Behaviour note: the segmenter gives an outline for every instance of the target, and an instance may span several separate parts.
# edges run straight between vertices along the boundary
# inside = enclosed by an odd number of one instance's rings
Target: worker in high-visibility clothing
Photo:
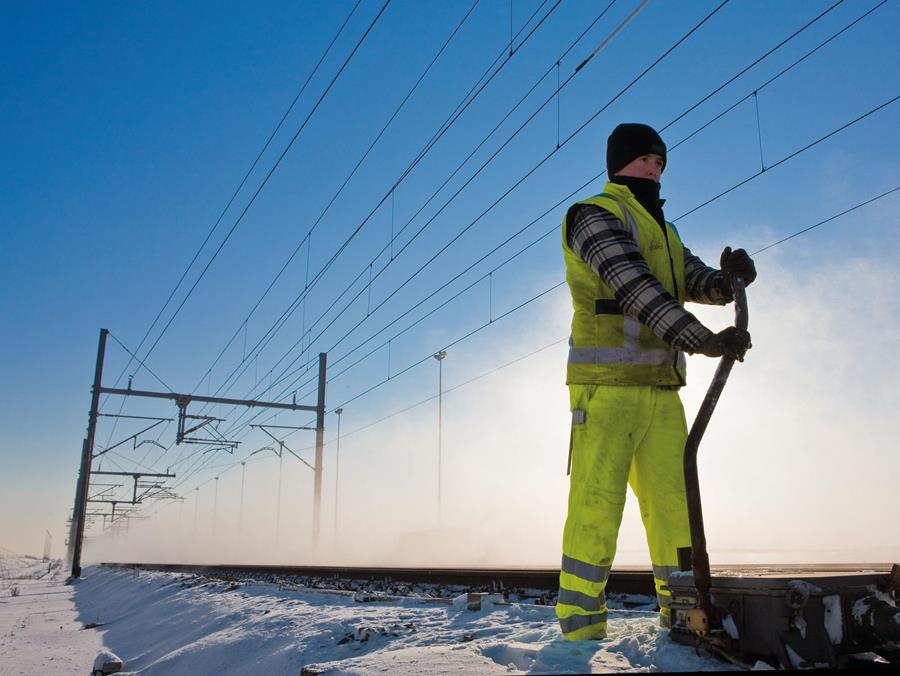
[[[675,226],[665,221],[659,181],[666,165],[666,147],[657,132],[644,124],[626,123],[615,127],[607,142],[608,181],[601,193],[570,206],[561,226],[567,280],[574,306],[567,371],[572,417],[568,511],[564,529],[560,587],[556,610],[563,636],[568,640],[599,639],[606,637],[607,611],[605,592],[629,483],[637,497],[652,561],[662,626],[670,626],[669,593],[663,588],[670,572],[677,569],[677,548],[691,545],[682,462],[688,427],[677,389],[685,384],[685,353],[742,359],[750,344],[749,333],[731,326],[715,334],[683,307],[685,301],[724,305],[733,300],[730,275],[740,275],[748,285],[757,277],[753,262],[744,249],[724,249],[718,270],[707,266],[682,244]]]

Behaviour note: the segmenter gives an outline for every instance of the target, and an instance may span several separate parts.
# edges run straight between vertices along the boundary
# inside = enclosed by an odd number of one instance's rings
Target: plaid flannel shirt
[[[569,215],[568,243],[576,254],[591,267],[612,290],[624,313],[639,320],[674,349],[693,354],[702,342],[713,334],[696,317],[681,306],[650,271],[634,237],[627,225],[610,212],[594,205],[577,205]],[[722,305],[733,299],[724,285],[724,277],[719,270],[709,267],[684,246],[686,300],[700,303]]]

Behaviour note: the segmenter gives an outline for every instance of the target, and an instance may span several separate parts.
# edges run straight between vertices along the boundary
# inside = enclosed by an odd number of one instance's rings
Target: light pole
[[[433,355],[438,362],[439,368],[439,388],[438,425],[438,481],[437,485],[438,505],[438,526],[441,527],[442,513],[442,362],[446,355],[446,351],[441,350]]]
[[[339,469],[340,447],[341,416],[343,412],[343,408],[337,408],[335,412],[338,418],[337,425],[336,459],[335,476],[335,486],[333,530],[333,540],[336,544],[336,538],[338,518],[338,485]]]
[[[218,490],[218,486],[219,476],[215,477],[214,500],[213,526],[212,529],[213,539],[216,535],[217,517],[217,508]]]
[[[241,461],[242,470],[241,489],[239,507],[238,539],[239,545],[242,537],[243,506],[245,479],[246,461]]]
[[[199,496],[199,486],[195,488],[195,508],[193,528],[193,534],[196,535],[197,529],[198,516]]]
[[[276,517],[275,540],[276,551],[279,543],[280,525],[281,499],[282,487],[283,461],[283,447],[280,447],[278,453],[279,460],[278,481],[277,502]]]

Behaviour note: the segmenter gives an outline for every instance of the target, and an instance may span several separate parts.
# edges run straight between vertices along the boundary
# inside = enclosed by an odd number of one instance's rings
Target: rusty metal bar
[[[684,452],[684,471],[691,536],[691,560],[699,607],[706,613],[710,629],[720,625],[721,621],[714,612],[710,597],[711,575],[702,511],[697,464],[697,454],[700,442],[717,404],[735,360],[723,355],[689,433]],[[735,302],[735,326],[746,331],[748,324],[748,317],[746,296],[743,279],[737,277],[732,279]]]

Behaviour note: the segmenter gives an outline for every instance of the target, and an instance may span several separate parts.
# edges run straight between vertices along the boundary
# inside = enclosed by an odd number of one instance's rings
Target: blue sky
[[[481,0],[314,230],[308,248],[304,239],[340,186],[474,2],[390,2],[324,98],[315,105],[384,5],[380,1],[349,2],[274,3],[262,8],[237,4],[34,4],[4,7],[0,147],[3,388],[0,497],[5,514],[29,505],[19,517],[3,519],[0,543],[15,550],[37,551],[47,529],[61,547],[87,415],[98,333],[101,326],[134,351],[252,163],[349,14],[348,21],[139,352],[142,358],[232,226],[238,225],[146,361],[163,385],[110,342],[104,384],[131,373],[136,387],[259,398],[308,395],[307,377],[264,392],[286,363],[328,350],[332,363],[506,239],[511,241],[342,363],[340,369],[372,350],[374,354],[328,384],[328,407],[333,408],[563,280],[557,233],[568,195],[603,171],[605,138],[619,121],[644,121],[660,129],[670,148],[755,90],[759,92],[672,151],[662,183],[671,220],[756,173],[771,165],[898,96],[897,2],[889,1],[768,85],[762,85],[879,3],[846,0],[677,122],[668,124],[835,3],[731,0],[606,109],[605,105],[720,3],[651,1],[577,76],[574,69],[640,4],[620,0],[566,53],[608,3]],[[760,255],[756,294],[769,304],[751,309],[757,355],[715,438],[753,415],[756,446],[775,447],[786,435],[763,421],[802,402],[803,412],[846,410],[861,474],[877,473],[892,437],[867,417],[896,401],[891,356],[870,364],[871,352],[891,352],[895,303],[882,285],[896,278],[898,192]],[[478,381],[444,398],[447,443],[474,453],[466,463],[446,467],[450,525],[481,519],[503,492],[471,482],[489,466],[509,477],[510,492],[547,473],[545,543],[521,556],[550,560],[565,500],[565,477],[557,475],[566,435],[563,353],[558,346],[495,375],[505,386]],[[676,223],[688,246],[713,265],[725,243],[755,250],[900,185],[898,103],[892,103]],[[364,514],[379,504],[403,532],[431,526],[435,406],[432,402],[347,439],[345,499]],[[451,387],[565,337],[568,301],[559,288],[448,350],[443,383]],[[203,412],[229,419],[219,428],[243,442],[234,454],[175,445],[163,454],[150,445],[107,455],[103,469],[176,470],[176,492],[204,495],[197,514],[210,519],[213,476],[240,474],[239,462],[267,441],[220,406]],[[344,433],[433,395],[437,388],[436,365],[428,361],[346,406]],[[401,183],[397,180],[490,65],[508,54],[511,28],[517,50]],[[294,461],[284,500],[293,500],[294,538],[302,542],[309,519],[309,472]],[[251,350],[344,242],[365,223],[260,354]],[[386,346],[374,348],[546,232],[542,241]],[[171,417],[173,405],[108,399],[103,412]],[[277,458],[257,453],[260,501],[275,490]],[[422,211],[418,209],[537,81],[534,90]],[[97,442],[105,448],[141,428],[104,420]],[[326,513],[330,510],[335,415],[327,418]],[[702,398],[708,364],[694,364],[687,409]],[[794,459],[818,467],[822,446],[799,441]],[[824,371],[835,376],[812,392],[787,392]],[[821,320],[830,296],[846,299],[833,325]],[[761,528],[743,544],[764,548],[780,539]],[[299,251],[243,327],[251,309],[298,245]],[[222,480],[218,504],[234,506],[238,487]],[[254,194],[308,115],[309,120],[255,199]],[[472,222],[471,228],[398,291],[414,272]],[[357,291],[362,294],[312,345],[308,344]],[[765,362],[763,337],[790,350]],[[272,522],[271,504],[253,503],[260,524]],[[495,207],[480,214],[550,154],[547,160]],[[833,485],[803,488],[812,502],[839,486]],[[162,515],[142,522],[148,533],[164,531]],[[170,447],[173,429],[145,437]],[[276,423],[304,425],[309,419],[281,414]],[[708,470],[718,486],[735,468]],[[247,369],[236,383],[225,379],[243,362]],[[312,444],[303,434],[290,437],[298,450]],[[709,323],[724,327],[730,314],[721,310]],[[807,361],[824,343],[823,362]],[[427,513],[419,523],[396,514]],[[557,100],[539,108],[568,79]],[[526,233],[513,234],[547,211]],[[765,504],[787,505],[782,493]],[[600,191],[596,179],[580,195]],[[740,508],[752,512],[753,492]],[[354,279],[351,296],[336,300]]]

